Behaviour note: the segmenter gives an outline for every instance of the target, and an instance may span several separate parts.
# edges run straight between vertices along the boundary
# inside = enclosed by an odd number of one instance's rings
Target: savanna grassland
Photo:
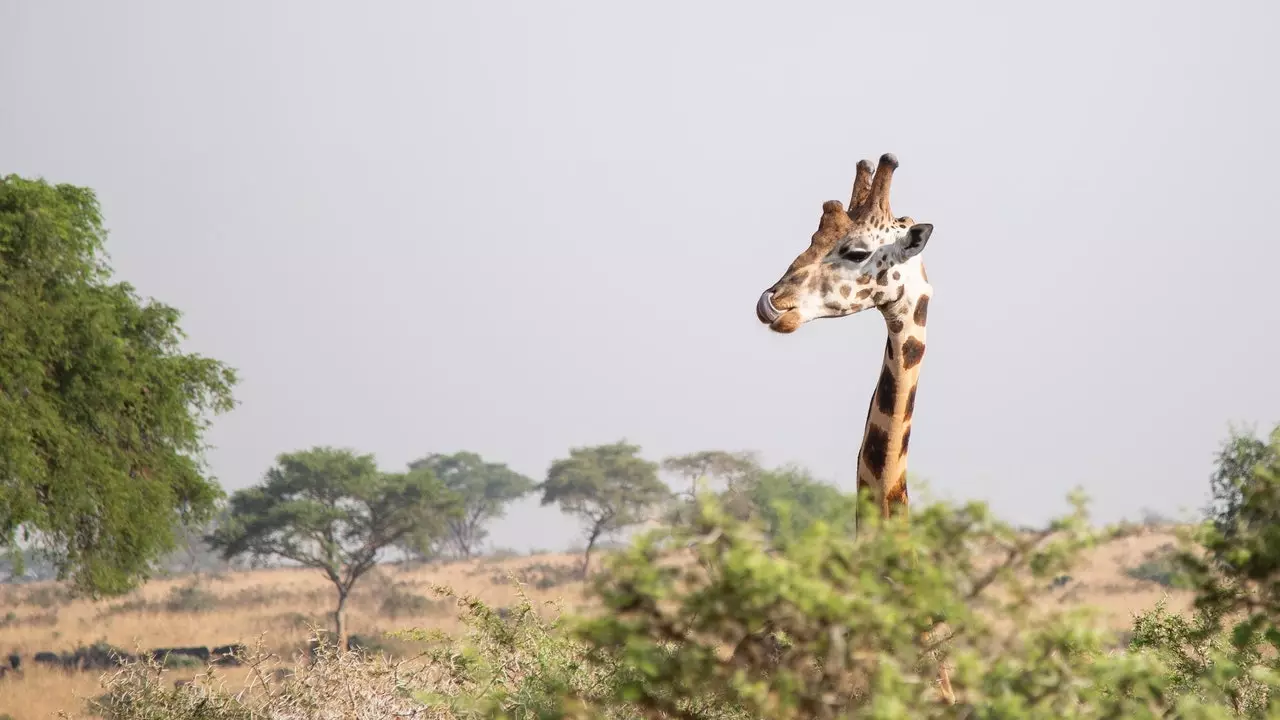
[[[201,577],[192,591],[192,577],[153,581],[127,596],[99,602],[71,599],[53,582],[6,586],[0,592],[6,619],[0,627],[0,658],[16,651],[24,657],[24,673],[0,678],[0,711],[18,720],[48,717],[61,710],[80,718],[81,699],[98,694],[100,672],[65,672],[37,667],[30,658],[39,651],[63,652],[99,641],[129,651],[162,647],[213,646],[237,643],[253,644],[260,636],[266,648],[287,657],[305,650],[312,626],[330,626],[334,589],[317,571],[298,569],[264,569]],[[511,604],[518,598],[510,576],[525,584],[524,591],[534,602],[561,599],[567,607],[581,604],[580,581],[573,581],[581,558],[565,555],[505,558],[412,567],[382,566],[365,578],[351,598],[347,613],[352,634],[367,639],[382,632],[415,627],[453,631],[457,626],[454,602],[434,594],[433,585],[446,585],[460,593],[475,594],[497,608]],[[407,644],[381,638],[377,641],[388,651],[398,655],[414,651]],[[228,667],[219,671],[233,687],[244,677],[244,668]],[[171,678],[178,681],[193,676],[199,669],[176,669]]]
[[[267,649],[286,657],[305,651],[312,625],[327,627],[333,602],[333,589],[317,571],[298,569],[269,569],[202,576],[194,586],[192,577],[154,580],[128,596],[97,602],[69,598],[55,583],[12,585],[0,590],[4,618],[0,628],[0,658],[15,651],[24,657],[24,672],[0,679],[0,711],[20,720],[52,717],[62,710],[72,717],[84,717],[84,699],[101,694],[101,671],[67,672],[36,667],[30,657],[41,651],[64,652],[99,641],[127,650],[262,642]],[[398,656],[412,655],[416,649],[410,643],[379,637],[380,633],[411,628],[433,628],[449,633],[459,630],[456,603],[433,592],[434,585],[448,586],[459,594],[474,595],[493,607],[511,606],[519,600],[512,576],[524,584],[524,592],[536,603],[559,600],[568,608],[583,608],[583,583],[575,578],[580,556],[560,554],[412,566],[381,566],[355,589],[348,611],[350,632]],[[1177,540],[1169,528],[1145,527],[1088,551],[1078,569],[1052,595],[1064,605],[1095,607],[1110,626],[1121,631],[1133,625],[1133,615],[1168,597],[1170,609],[1182,610],[1191,599],[1188,593],[1130,575]],[[239,687],[249,670],[242,667],[218,668],[228,687]],[[171,680],[189,679],[203,668],[172,669],[166,677]]]

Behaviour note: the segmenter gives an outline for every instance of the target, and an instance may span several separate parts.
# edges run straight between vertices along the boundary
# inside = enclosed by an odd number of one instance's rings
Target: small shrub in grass
[[[1166,544],[1148,554],[1141,564],[1125,570],[1126,575],[1138,580],[1153,582],[1170,589],[1191,589],[1194,584],[1179,562],[1180,550],[1172,544]]]
[[[205,666],[199,658],[190,655],[169,653],[163,657],[163,667],[171,670],[196,668]]]
[[[571,709],[590,710],[597,719],[638,718],[630,708],[609,701],[620,678],[629,677],[627,670],[608,658],[591,658],[588,645],[564,630],[565,616],[557,603],[547,603],[552,617],[544,619],[520,586],[516,588],[521,601],[502,614],[473,596],[460,596],[442,586],[436,592],[456,602],[465,631],[459,638],[448,639],[438,631],[410,631],[394,634],[400,638],[435,644],[427,653],[435,682],[419,690],[416,696],[425,705],[447,718],[564,718]]]

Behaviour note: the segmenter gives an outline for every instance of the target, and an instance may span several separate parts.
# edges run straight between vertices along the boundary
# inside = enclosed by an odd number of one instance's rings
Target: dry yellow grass
[[[212,611],[184,612],[120,610],[122,603],[143,600],[161,604],[174,588],[189,583],[189,579],[154,581],[131,596],[98,603],[75,601],[49,608],[22,602],[42,586],[12,587],[0,594],[0,607],[13,610],[20,619],[0,629],[0,658],[15,650],[27,658],[24,676],[0,679],[0,714],[8,713],[18,720],[52,718],[60,710],[81,718],[84,699],[99,694],[99,672],[65,673],[33,667],[29,657],[40,650],[65,651],[100,640],[125,649],[202,645],[211,646],[240,642],[251,644],[263,633],[266,646],[287,657],[303,648],[309,631],[305,621],[327,626],[333,600],[332,589],[318,572],[288,569],[234,573],[207,581],[205,587],[219,597]],[[383,568],[359,586],[349,611],[350,632],[362,635],[413,627],[457,630],[456,609],[446,606],[392,618],[379,612],[389,586],[400,583],[400,590],[436,599],[430,588],[439,583],[461,593],[474,594],[495,607],[517,603],[515,588],[507,582],[494,580],[541,564],[565,569],[579,562],[577,555],[546,555],[502,560],[484,560],[413,569]],[[1125,576],[1125,569],[1140,564],[1146,554],[1175,539],[1167,532],[1146,532],[1109,542],[1088,554],[1064,594],[1066,604],[1093,606],[1112,628],[1128,627],[1134,613],[1149,608],[1163,597],[1169,597],[1171,609],[1182,610],[1190,598],[1185,594]],[[582,606],[580,582],[544,589],[528,585],[526,591],[534,601],[561,599],[568,607]],[[230,668],[219,672],[233,688],[243,680],[244,670]],[[173,671],[174,680],[191,678],[196,670]]]

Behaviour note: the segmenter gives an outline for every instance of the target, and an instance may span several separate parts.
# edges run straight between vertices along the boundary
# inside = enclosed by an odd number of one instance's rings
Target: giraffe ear
[[[926,223],[919,223],[910,227],[907,233],[898,243],[902,251],[904,259],[909,258],[922,252],[933,230],[933,225]]]

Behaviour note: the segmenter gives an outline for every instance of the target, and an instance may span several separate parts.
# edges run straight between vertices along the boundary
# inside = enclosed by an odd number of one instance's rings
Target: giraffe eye
[[[848,247],[846,247],[839,252],[840,257],[851,262],[857,263],[861,263],[868,259],[872,253],[870,250]]]

